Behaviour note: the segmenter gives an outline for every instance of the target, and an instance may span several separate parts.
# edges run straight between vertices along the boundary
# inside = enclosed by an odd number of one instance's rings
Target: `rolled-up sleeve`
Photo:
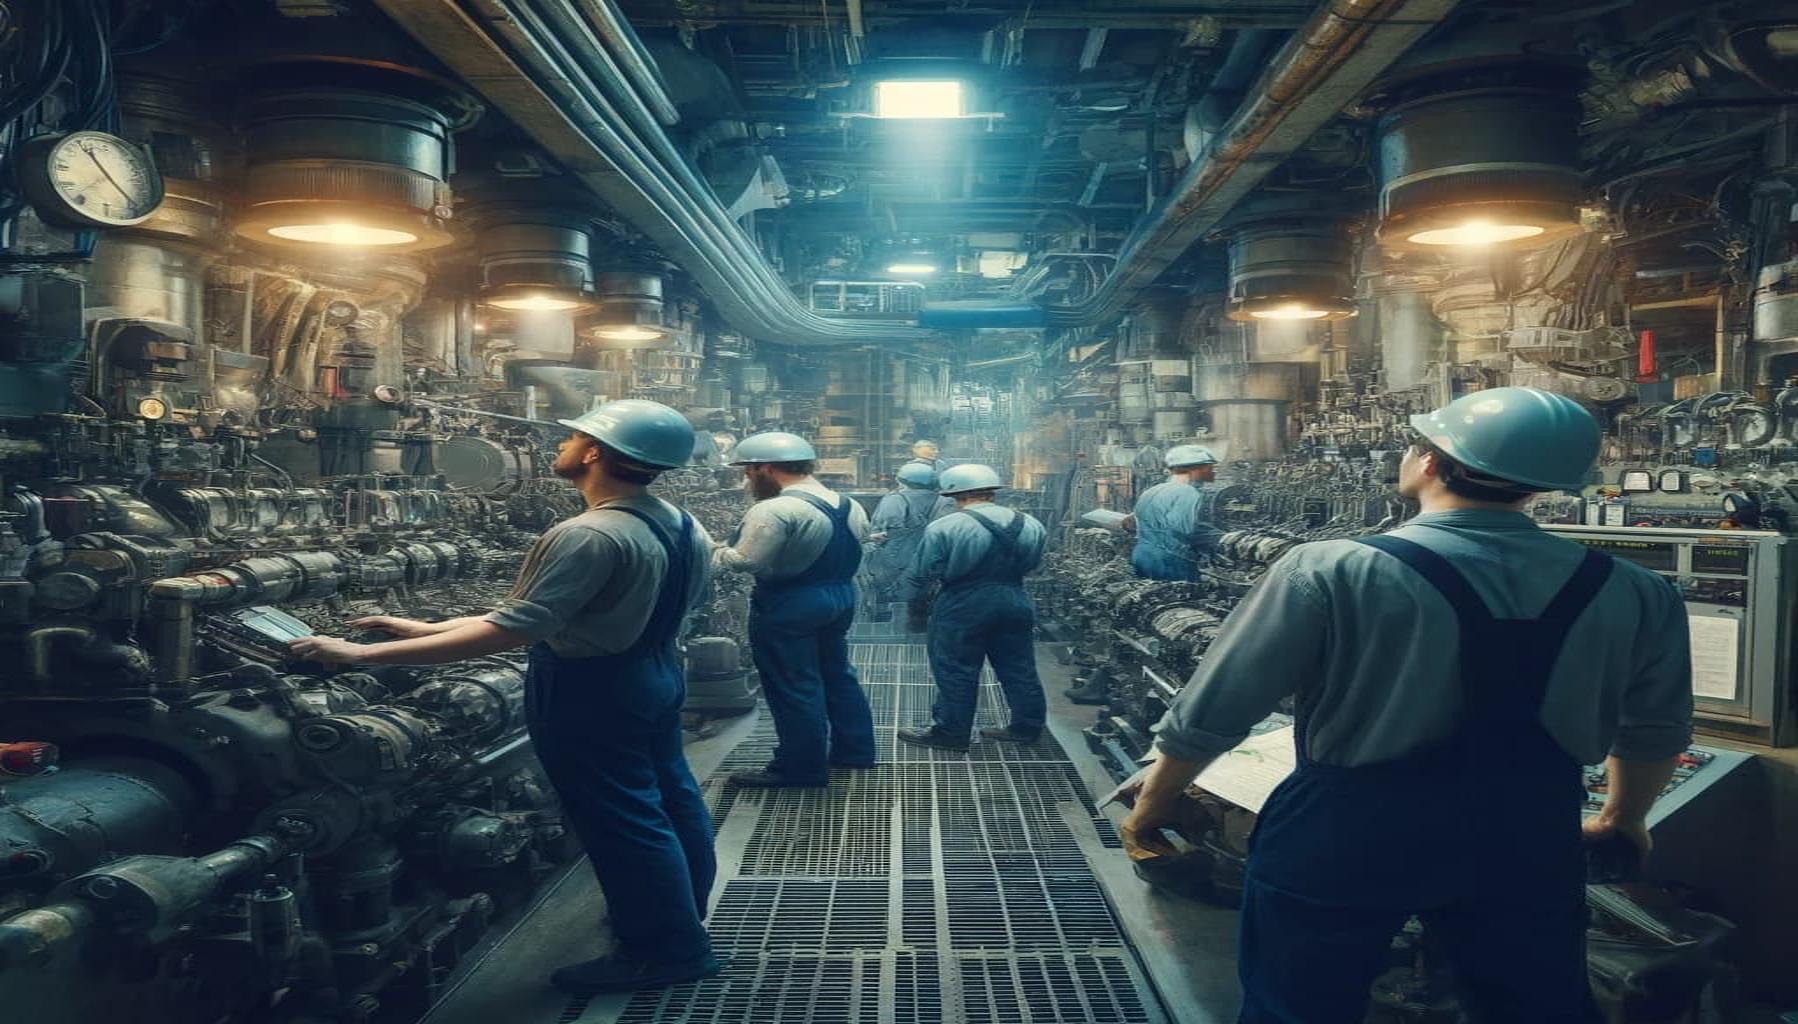
[[[1327,599],[1297,565],[1300,560],[1289,557],[1275,564],[1232,612],[1192,676],[1155,728],[1157,745],[1165,755],[1188,760],[1206,760],[1233,748],[1246,738],[1251,728],[1276,709],[1280,701],[1320,677],[1329,625]]]
[[[600,532],[579,527],[563,527],[546,534],[532,550],[511,593],[484,619],[499,627],[540,641],[560,631],[578,610],[587,605],[612,576],[621,554],[614,541]]]
[[[734,544],[715,549],[712,563],[714,570],[725,570],[763,575],[771,571],[774,559],[782,549],[789,531],[789,522],[781,517],[772,502],[764,501],[750,508],[744,516],[739,534]]]
[[[1685,750],[1691,742],[1693,705],[1690,633],[1684,601],[1671,581],[1656,580],[1660,597],[1643,620],[1643,631],[1636,646],[1639,653],[1632,677],[1623,692],[1618,730],[1610,752],[1621,760],[1656,761],[1675,756]]]

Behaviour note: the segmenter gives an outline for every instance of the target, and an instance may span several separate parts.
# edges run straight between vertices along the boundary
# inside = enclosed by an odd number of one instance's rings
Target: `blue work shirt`
[[[928,488],[915,488],[905,486],[884,496],[877,505],[870,524],[874,532],[888,532],[907,529],[922,529],[928,522],[954,511],[955,507],[953,500],[936,494]]]
[[[1142,553],[1157,563],[1169,563],[1170,574],[1156,573],[1156,578],[1191,578],[1191,571],[1214,550],[1222,532],[1213,522],[1215,500],[1219,487],[1213,483],[1192,483],[1178,479],[1171,479],[1147,489],[1137,500],[1134,510],[1137,544],[1146,550]],[[1173,566],[1184,571],[1171,575]]]
[[[907,572],[901,597],[911,601],[922,595],[936,581],[952,582],[972,572],[984,561],[995,543],[991,532],[963,511],[943,516],[926,526],[921,545]],[[1046,540],[1046,529],[1033,517],[990,502],[982,502],[969,506],[973,514],[983,517],[1002,529],[1008,528],[1015,517],[1022,515],[1025,521],[1017,541],[1025,573],[1033,571],[1040,564]]]
[[[1156,729],[1159,748],[1173,756],[1200,761],[1233,748],[1286,697],[1296,695],[1311,708],[1308,750],[1319,763],[1353,767],[1395,760],[1443,742],[1456,730],[1462,710],[1457,617],[1435,587],[1396,558],[1351,540],[1301,544],[1276,562],[1233,612]],[[1669,579],[1620,559],[1595,599],[1573,623],[1542,702],[1541,723],[1558,745],[1582,764],[1598,763],[1609,753],[1628,760],[1657,760],[1677,755],[1690,743],[1692,702],[1689,636],[1683,599]],[[1539,616],[1585,555],[1585,546],[1547,533],[1521,512],[1461,509],[1420,515],[1393,533],[1448,558],[1498,619]]]

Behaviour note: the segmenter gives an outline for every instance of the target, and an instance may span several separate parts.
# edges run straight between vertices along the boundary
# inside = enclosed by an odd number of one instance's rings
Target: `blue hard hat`
[[[731,465],[740,465],[762,463],[782,463],[811,461],[817,458],[816,451],[809,442],[795,434],[775,431],[755,434],[740,441],[732,452]]]
[[[978,464],[962,464],[946,470],[938,478],[938,489],[940,494],[947,495],[975,491],[999,489],[1003,486],[1000,477],[991,467]]]
[[[935,485],[937,481],[937,475],[935,471],[928,463],[914,462],[901,466],[896,473],[896,477],[901,483],[914,488],[929,488]]]
[[[1182,444],[1174,447],[1168,451],[1164,459],[1165,465],[1169,468],[1216,464],[1219,460],[1211,450],[1203,446],[1188,444]]]
[[[679,412],[663,404],[645,400],[628,399],[605,403],[576,419],[556,421],[575,431],[591,436],[628,458],[650,466],[669,468],[685,466],[693,454],[696,434],[689,421]]]
[[[1411,416],[1411,425],[1435,446],[1455,460],[1480,473],[1546,490],[1576,490],[1582,486],[1599,453],[1602,433],[1597,421],[1579,403],[1560,395],[1529,387],[1502,387],[1468,394],[1433,412]]]

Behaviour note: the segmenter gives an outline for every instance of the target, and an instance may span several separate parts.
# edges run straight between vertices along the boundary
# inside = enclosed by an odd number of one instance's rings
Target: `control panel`
[[[1677,585],[1685,600],[1691,642],[1694,695],[1699,731],[1756,743],[1785,746],[1798,740],[1791,721],[1793,624],[1798,578],[1793,562],[1798,549],[1781,534],[1754,531],[1548,525],[1545,529],[1667,577]]]

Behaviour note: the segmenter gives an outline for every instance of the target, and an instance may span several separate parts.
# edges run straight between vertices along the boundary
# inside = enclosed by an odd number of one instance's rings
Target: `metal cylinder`
[[[272,92],[253,97],[243,106],[246,165],[243,208],[234,227],[240,235],[262,242],[287,245],[344,244],[377,247],[391,252],[437,248],[453,240],[444,223],[448,215],[448,118],[435,108],[400,97],[352,89],[314,88]]]
[[[1255,363],[1249,364],[1195,365],[1195,398],[1210,420],[1212,435],[1227,440],[1231,460],[1263,460],[1276,458],[1285,451],[1287,443],[1286,429],[1289,404],[1302,396],[1304,376],[1302,363]]]
[[[1377,301],[1382,365],[1387,391],[1407,390],[1425,383],[1427,369],[1441,333],[1431,309],[1430,295],[1423,292],[1399,292],[1383,296]]]
[[[1340,222],[1314,218],[1310,220],[1273,220],[1245,224],[1232,231],[1229,246],[1230,274],[1228,316],[1235,320],[1336,320],[1355,315],[1351,243]]]
[[[0,864],[0,889],[34,884],[81,873],[116,853],[172,853],[180,851],[189,827],[188,815],[196,802],[194,792],[175,770],[144,758],[106,757],[83,759],[50,774],[7,783],[5,804],[0,804],[0,849],[8,852]]]
[[[552,206],[506,206],[488,212],[476,238],[483,302],[505,308],[580,310],[592,306],[591,238],[583,212]]]
[[[1409,84],[1407,97],[1382,115],[1377,128],[1381,244],[1389,247],[1440,251],[1446,245],[1481,244],[1487,247],[1529,247],[1578,230],[1582,183],[1577,164],[1580,108],[1575,84],[1561,70],[1516,62],[1462,78],[1453,73]]]

